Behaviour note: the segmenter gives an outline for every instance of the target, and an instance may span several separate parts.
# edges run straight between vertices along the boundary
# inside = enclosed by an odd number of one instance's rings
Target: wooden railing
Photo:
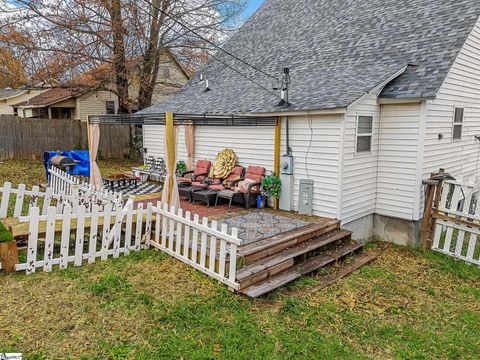
[[[424,235],[432,239],[432,250],[454,257],[473,264],[480,265],[480,205],[479,201],[480,191],[480,187],[474,184],[465,183],[451,180],[446,180],[430,186],[435,186],[436,197],[431,193],[427,198],[424,220],[424,227],[427,228],[430,223],[430,234]],[[433,190],[429,189],[427,195]]]

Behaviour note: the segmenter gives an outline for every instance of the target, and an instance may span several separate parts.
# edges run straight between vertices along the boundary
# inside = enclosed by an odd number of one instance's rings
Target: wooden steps
[[[320,268],[334,263],[340,259],[357,251],[363,248],[363,244],[353,241],[346,245],[339,246],[337,249],[312,257],[307,260],[297,264],[286,270],[266,280],[257,283],[240,290],[240,292],[250,297],[255,298],[268,293],[300,277]]]
[[[333,219],[322,223],[312,223],[304,227],[287,232],[242,246],[239,250],[239,256],[243,258],[244,263],[248,264],[286,249],[313,238],[323,235],[340,228],[340,221]]]
[[[321,236],[313,238],[286,249],[282,251],[261,259],[244,267],[237,272],[237,280],[240,284],[241,288],[244,288],[274,275],[294,265],[294,259],[300,256],[319,249],[339,240],[345,239],[350,237],[351,233],[345,230],[336,230]]]
[[[244,265],[237,271],[236,280],[240,285],[239,292],[254,298],[261,296],[298,278],[320,268],[330,265],[351,254],[355,254],[362,249],[363,245],[351,239],[351,232],[340,229],[340,222],[335,219],[322,219],[322,222],[315,222],[303,227],[265,239],[242,246],[239,250],[240,261]]]
[[[341,279],[349,275],[363,266],[369,264],[377,258],[377,254],[372,253],[368,252],[363,252],[355,256],[352,260],[347,263],[343,264],[337,269],[331,273],[327,275],[323,276],[319,279],[319,284],[313,287],[306,290],[302,289],[295,290],[289,293],[290,296],[307,296],[314,293],[319,291],[335,283]]]

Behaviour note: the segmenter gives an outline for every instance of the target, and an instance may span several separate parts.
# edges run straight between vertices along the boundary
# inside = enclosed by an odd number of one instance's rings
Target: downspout
[[[286,120],[286,155],[290,156],[292,155],[292,151],[289,144],[289,118],[287,115]]]

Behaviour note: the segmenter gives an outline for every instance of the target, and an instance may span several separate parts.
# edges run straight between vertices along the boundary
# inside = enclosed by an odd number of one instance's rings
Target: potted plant
[[[15,272],[15,265],[18,264],[18,252],[16,242],[13,237],[11,233],[6,229],[2,223],[0,223],[0,262],[2,265],[2,272]]]
[[[268,175],[262,180],[261,189],[262,195],[266,196],[269,200],[273,201],[275,207],[276,200],[279,199],[280,194],[281,190],[281,181],[279,177],[273,174],[269,175]]]
[[[187,167],[185,162],[183,161],[178,161],[177,164],[176,171],[176,175],[177,177],[181,177],[187,170]]]

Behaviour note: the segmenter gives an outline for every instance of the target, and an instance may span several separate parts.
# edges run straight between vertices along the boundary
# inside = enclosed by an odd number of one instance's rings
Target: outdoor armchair
[[[260,192],[261,182],[266,172],[266,168],[259,166],[249,166],[247,169],[244,177],[236,180],[232,181],[233,186],[231,190],[226,189],[219,192],[217,197],[216,206],[218,203],[218,198],[224,198],[229,200],[229,208],[233,201],[240,201],[247,209],[256,204],[256,199]]]
[[[188,186],[192,184],[192,182],[200,182],[206,179],[210,171],[212,165],[211,161],[207,160],[198,160],[194,170],[184,172],[178,180],[179,186]]]

